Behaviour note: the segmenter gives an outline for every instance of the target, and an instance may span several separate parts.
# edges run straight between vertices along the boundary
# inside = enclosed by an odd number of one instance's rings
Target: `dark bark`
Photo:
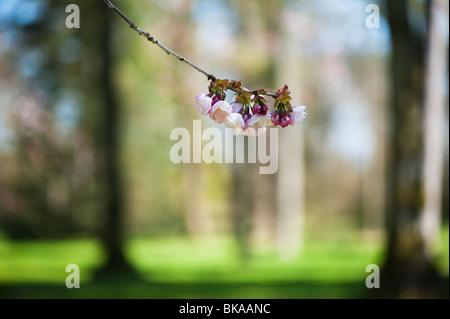
[[[443,292],[440,278],[425,250],[423,237],[420,232],[420,216],[423,206],[423,183],[422,179],[423,139],[422,123],[424,90],[425,42],[414,34],[409,26],[407,0],[387,1],[388,15],[392,40],[391,75],[391,99],[388,111],[388,130],[386,175],[386,217],[388,236],[386,259],[381,272],[381,289],[374,289],[374,295],[378,297],[396,298],[400,297],[436,297],[441,296]]]
[[[99,91],[102,92],[103,122],[103,132],[101,132],[101,142],[102,158],[104,166],[105,202],[105,218],[101,235],[101,240],[107,255],[106,262],[103,268],[102,267],[98,273],[97,277],[101,277],[118,274],[123,277],[136,274],[124,256],[123,240],[124,226],[123,184],[121,180],[119,157],[120,159],[119,144],[119,103],[115,93],[116,89],[114,85],[113,76],[113,61],[111,43],[112,36],[110,20],[113,16],[104,3],[99,1],[98,3],[99,19],[99,41],[102,62],[100,76]]]

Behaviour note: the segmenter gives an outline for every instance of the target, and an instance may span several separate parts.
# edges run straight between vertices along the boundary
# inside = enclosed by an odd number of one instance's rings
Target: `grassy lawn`
[[[316,241],[306,242],[300,256],[290,261],[281,261],[274,252],[267,251],[256,255],[244,262],[237,257],[236,247],[232,240],[227,238],[197,241],[181,238],[169,239],[134,239],[128,243],[127,256],[143,280],[128,280],[119,276],[106,282],[92,282],[93,273],[105,260],[98,242],[86,239],[51,241],[28,241],[14,242],[4,239],[0,239],[0,297],[5,298],[180,298],[354,298],[363,297],[368,291],[365,287],[365,267],[369,264],[381,264],[382,243],[358,241],[333,242],[329,241]],[[66,274],[65,269],[68,264],[77,264],[80,268],[81,289],[66,289],[65,284]],[[437,264],[444,275],[448,276],[449,263],[448,258],[448,228],[443,233],[443,253],[437,260]]]

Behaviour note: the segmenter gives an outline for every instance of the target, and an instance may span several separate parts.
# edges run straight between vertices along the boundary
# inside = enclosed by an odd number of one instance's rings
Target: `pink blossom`
[[[248,121],[248,125],[252,127],[259,128],[264,128],[264,127],[273,125],[270,115],[268,115],[254,114]]]
[[[210,108],[209,113],[210,118],[216,122],[217,123],[223,123],[228,116],[232,113],[232,108],[230,104],[224,101],[219,101],[216,103]]]
[[[195,97],[195,105],[198,111],[203,115],[209,114],[208,113],[211,107],[212,99],[205,94],[203,92]]]
[[[291,113],[290,114],[290,125],[295,125],[295,123],[299,123],[303,121],[303,120],[306,116],[307,113],[303,111],[306,109],[306,106],[298,106],[293,108]]]
[[[248,120],[247,124],[248,128],[244,131],[244,135],[253,136],[258,135],[261,133],[266,131],[266,126],[272,126],[273,124],[270,115],[267,115],[255,114]]]
[[[235,134],[238,135],[242,134],[244,129],[245,129],[246,125],[241,114],[237,113],[231,113],[225,120],[224,124],[228,127],[233,128]]]

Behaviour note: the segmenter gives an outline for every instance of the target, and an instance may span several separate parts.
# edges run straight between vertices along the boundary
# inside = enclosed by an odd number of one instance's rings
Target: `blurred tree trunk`
[[[232,214],[232,227],[235,239],[238,245],[238,251],[242,260],[245,261],[250,257],[251,253],[249,236],[252,227],[251,222],[251,214],[253,210],[253,190],[254,186],[250,177],[255,164],[249,164],[236,164],[232,166],[232,208],[231,206]],[[248,141],[248,137],[244,137],[245,141],[245,149],[247,149]]]
[[[243,81],[253,88],[273,86],[274,71],[273,62],[273,55],[268,55],[267,40],[270,36],[272,32],[266,22],[270,18],[273,13],[272,6],[268,1],[262,3],[256,0],[247,1],[236,1],[236,6],[240,14],[242,26],[239,33],[240,48],[248,48],[244,53],[247,58],[247,60],[241,62],[249,67],[245,68],[249,78]],[[252,177],[252,212],[249,212],[249,217],[253,220],[247,222],[252,224],[251,230],[252,248],[258,249],[262,251],[273,249],[273,244],[276,238],[276,174],[264,175],[259,173],[259,168],[251,169]],[[259,67],[254,67],[253,63],[246,64],[249,58],[253,58],[257,61],[263,61]],[[270,130],[266,131],[266,150],[270,150]]]
[[[439,30],[439,10],[438,3],[445,5],[444,1],[435,0],[431,0],[429,10],[428,40],[427,51],[425,87],[424,134],[424,165],[423,169],[424,189],[424,205],[421,224],[421,229],[428,254],[432,257],[434,250],[439,249],[441,210],[444,150],[443,123],[444,116],[446,64],[446,41],[443,29]]]
[[[243,261],[247,260],[251,254],[251,237],[264,226],[264,212],[257,210],[262,202],[270,198],[261,199],[261,194],[257,194],[261,186],[256,184],[260,181],[257,171],[257,164],[248,163],[248,149],[249,137],[244,137],[240,136],[244,141],[244,152],[245,164],[238,163],[232,165],[231,178],[231,222],[234,237],[238,245],[238,253]],[[259,19],[261,18],[260,6],[253,0],[247,1],[233,1],[231,4],[239,18],[239,30],[236,35],[236,39],[238,42],[238,50],[236,56],[236,61],[244,66],[239,70],[241,78],[247,87],[252,88],[254,77],[261,74],[249,65],[249,58],[254,58],[259,57],[258,53],[254,53],[258,40],[264,32],[264,28],[260,27]],[[255,222],[258,218],[262,218],[260,223]],[[257,80],[259,86],[261,78]],[[234,137],[235,146],[237,137]],[[234,154],[235,159],[234,162],[236,163],[236,154]]]
[[[187,233],[193,238],[201,239],[212,233],[210,217],[205,206],[207,190],[206,181],[205,165],[199,164],[192,164],[186,166],[183,172],[184,178],[183,193],[185,222]],[[186,100],[185,96],[191,96],[193,92],[207,92],[208,81],[190,81],[191,76],[201,79],[197,71],[186,68],[186,65],[174,62],[173,81],[173,87],[177,87],[178,93],[174,98],[181,107],[177,113],[183,126],[189,130],[191,136],[193,136],[193,120],[200,119],[199,114],[193,106],[193,100]],[[192,45],[195,41],[194,37],[195,29],[191,19],[191,14],[194,1],[190,0],[183,0],[169,12],[174,16],[168,21],[170,24],[170,31],[165,35],[165,39],[171,43],[170,47],[179,52],[192,61],[198,61],[197,51]],[[196,138],[193,140],[192,151],[198,146],[201,147],[203,143]],[[179,83],[184,83],[180,88]],[[180,38],[180,34],[184,35]]]
[[[208,215],[204,208],[205,194],[207,191],[205,184],[204,170],[201,164],[191,164],[185,168],[184,172],[184,208],[186,229],[189,235],[193,238],[201,239],[212,232],[208,228],[209,223],[207,222]]]
[[[279,255],[284,259],[294,258],[300,251],[302,246],[304,217],[304,138],[301,125],[278,130],[278,151],[279,157],[277,177],[277,243]],[[292,105],[297,107],[297,103],[301,101],[301,88],[300,58],[295,55],[297,42],[296,38],[294,17],[289,15],[288,10],[282,10],[278,13],[279,21],[282,21],[278,36],[278,54],[276,54],[276,71],[275,80],[278,88],[288,83],[293,98]]]
[[[424,85],[424,42],[413,33],[408,23],[407,0],[387,1],[388,15],[392,40],[391,77],[391,101],[388,113],[388,125],[389,135],[386,171],[387,175],[386,182],[386,217],[388,236],[386,260],[381,273],[381,289],[374,289],[375,296],[384,297],[429,297],[438,295],[439,277],[425,250],[425,240],[420,230],[420,216],[423,206],[423,183],[422,178],[423,138],[422,125]]]
[[[114,86],[113,75],[113,67],[111,41],[112,36],[111,21],[113,17],[113,13],[109,11],[103,1],[97,1],[98,19],[98,49],[101,55],[101,66],[99,78],[98,88],[102,95],[103,117],[102,130],[100,140],[100,146],[102,153],[102,159],[104,166],[104,177],[105,197],[106,201],[105,208],[105,218],[101,235],[102,242],[107,254],[106,263],[98,274],[99,277],[119,273],[122,277],[134,273],[132,268],[126,260],[123,253],[124,213],[122,182],[120,174],[119,153],[119,103],[115,92],[117,91]]]
[[[253,190],[254,192],[253,197],[254,201],[253,210],[253,222],[252,237],[255,242],[258,243],[257,247],[265,250],[266,248],[273,249],[273,244],[276,238],[276,201],[275,197],[276,191],[276,174],[266,175],[259,174],[259,169],[255,169],[253,172]],[[266,150],[270,150],[270,130],[267,130],[266,135]]]
[[[287,259],[294,257],[299,251],[301,246],[303,218],[303,137],[300,126],[278,130],[278,170],[276,176],[267,176],[259,175],[257,170],[253,170],[253,216],[247,212],[249,218],[253,217],[253,238],[259,242],[276,239],[278,251],[281,257]],[[293,102],[299,101],[301,93],[300,88],[301,77],[299,64],[299,60],[294,54],[297,42],[295,32],[283,19],[285,1],[265,1],[263,5],[260,1],[242,1],[234,2],[242,20],[239,34],[242,47],[250,47],[256,61],[267,59],[267,66],[258,74],[249,72],[251,77],[259,80],[254,85],[260,85],[261,79],[265,79],[271,87],[282,87],[285,83],[288,84],[295,99]],[[268,52],[269,56],[259,55],[255,52],[260,46],[262,52]],[[250,226],[241,226],[248,230]],[[245,84],[251,82],[244,79]],[[271,135],[267,134],[267,139]]]
[[[387,104],[388,98],[386,91],[388,88],[388,71],[385,65],[385,58],[378,58],[367,61],[367,56],[360,60],[361,64],[358,64],[358,82],[352,85],[361,85],[363,94],[369,98],[367,99],[374,102],[370,104],[368,111],[373,123],[373,131],[376,142],[376,147],[373,154],[373,158],[369,160],[365,158],[361,163],[361,175],[362,179],[361,183],[362,201],[362,227],[364,236],[367,241],[371,241],[378,237],[384,229],[384,214],[380,213],[384,211],[385,201],[384,197],[385,193],[384,188],[386,183],[384,177],[385,165],[384,161],[386,148],[384,139],[385,135],[385,128],[386,108],[382,107]]]

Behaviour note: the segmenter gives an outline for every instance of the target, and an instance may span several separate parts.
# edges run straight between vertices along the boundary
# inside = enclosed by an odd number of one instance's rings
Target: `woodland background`
[[[218,77],[242,80],[248,88],[266,88],[273,92],[286,83],[291,88],[294,105],[306,105],[308,117],[300,126],[279,130],[279,171],[273,175],[258,175],[258,164],[175,164],[170,161],[170,132],[178,126],[192,130],[192,120],[201,118],[194,108],[194,96],[207,90],[207,79],[135,33],[101,1],[21,0],[0,0],[0,296],[4,298],[96,298],[100,297],[171,298],[333,298],[384,297],[409,298],[448,297],[448,1],[360,1],[228,0],[114,1],[136,24],[172,49]],[[80,265],[82,288],[69,290],[64,285],[68,263]],[[365,288],[366,268],[370,263],[381,266],[381,289]],[[81,28],[65,28],[66,6],[72,2],[80,6]],[[367,6],[373,2],[381,8],[380,28],[366,28]],[[202,118],[202,128],[216,125],[208,118]]]

